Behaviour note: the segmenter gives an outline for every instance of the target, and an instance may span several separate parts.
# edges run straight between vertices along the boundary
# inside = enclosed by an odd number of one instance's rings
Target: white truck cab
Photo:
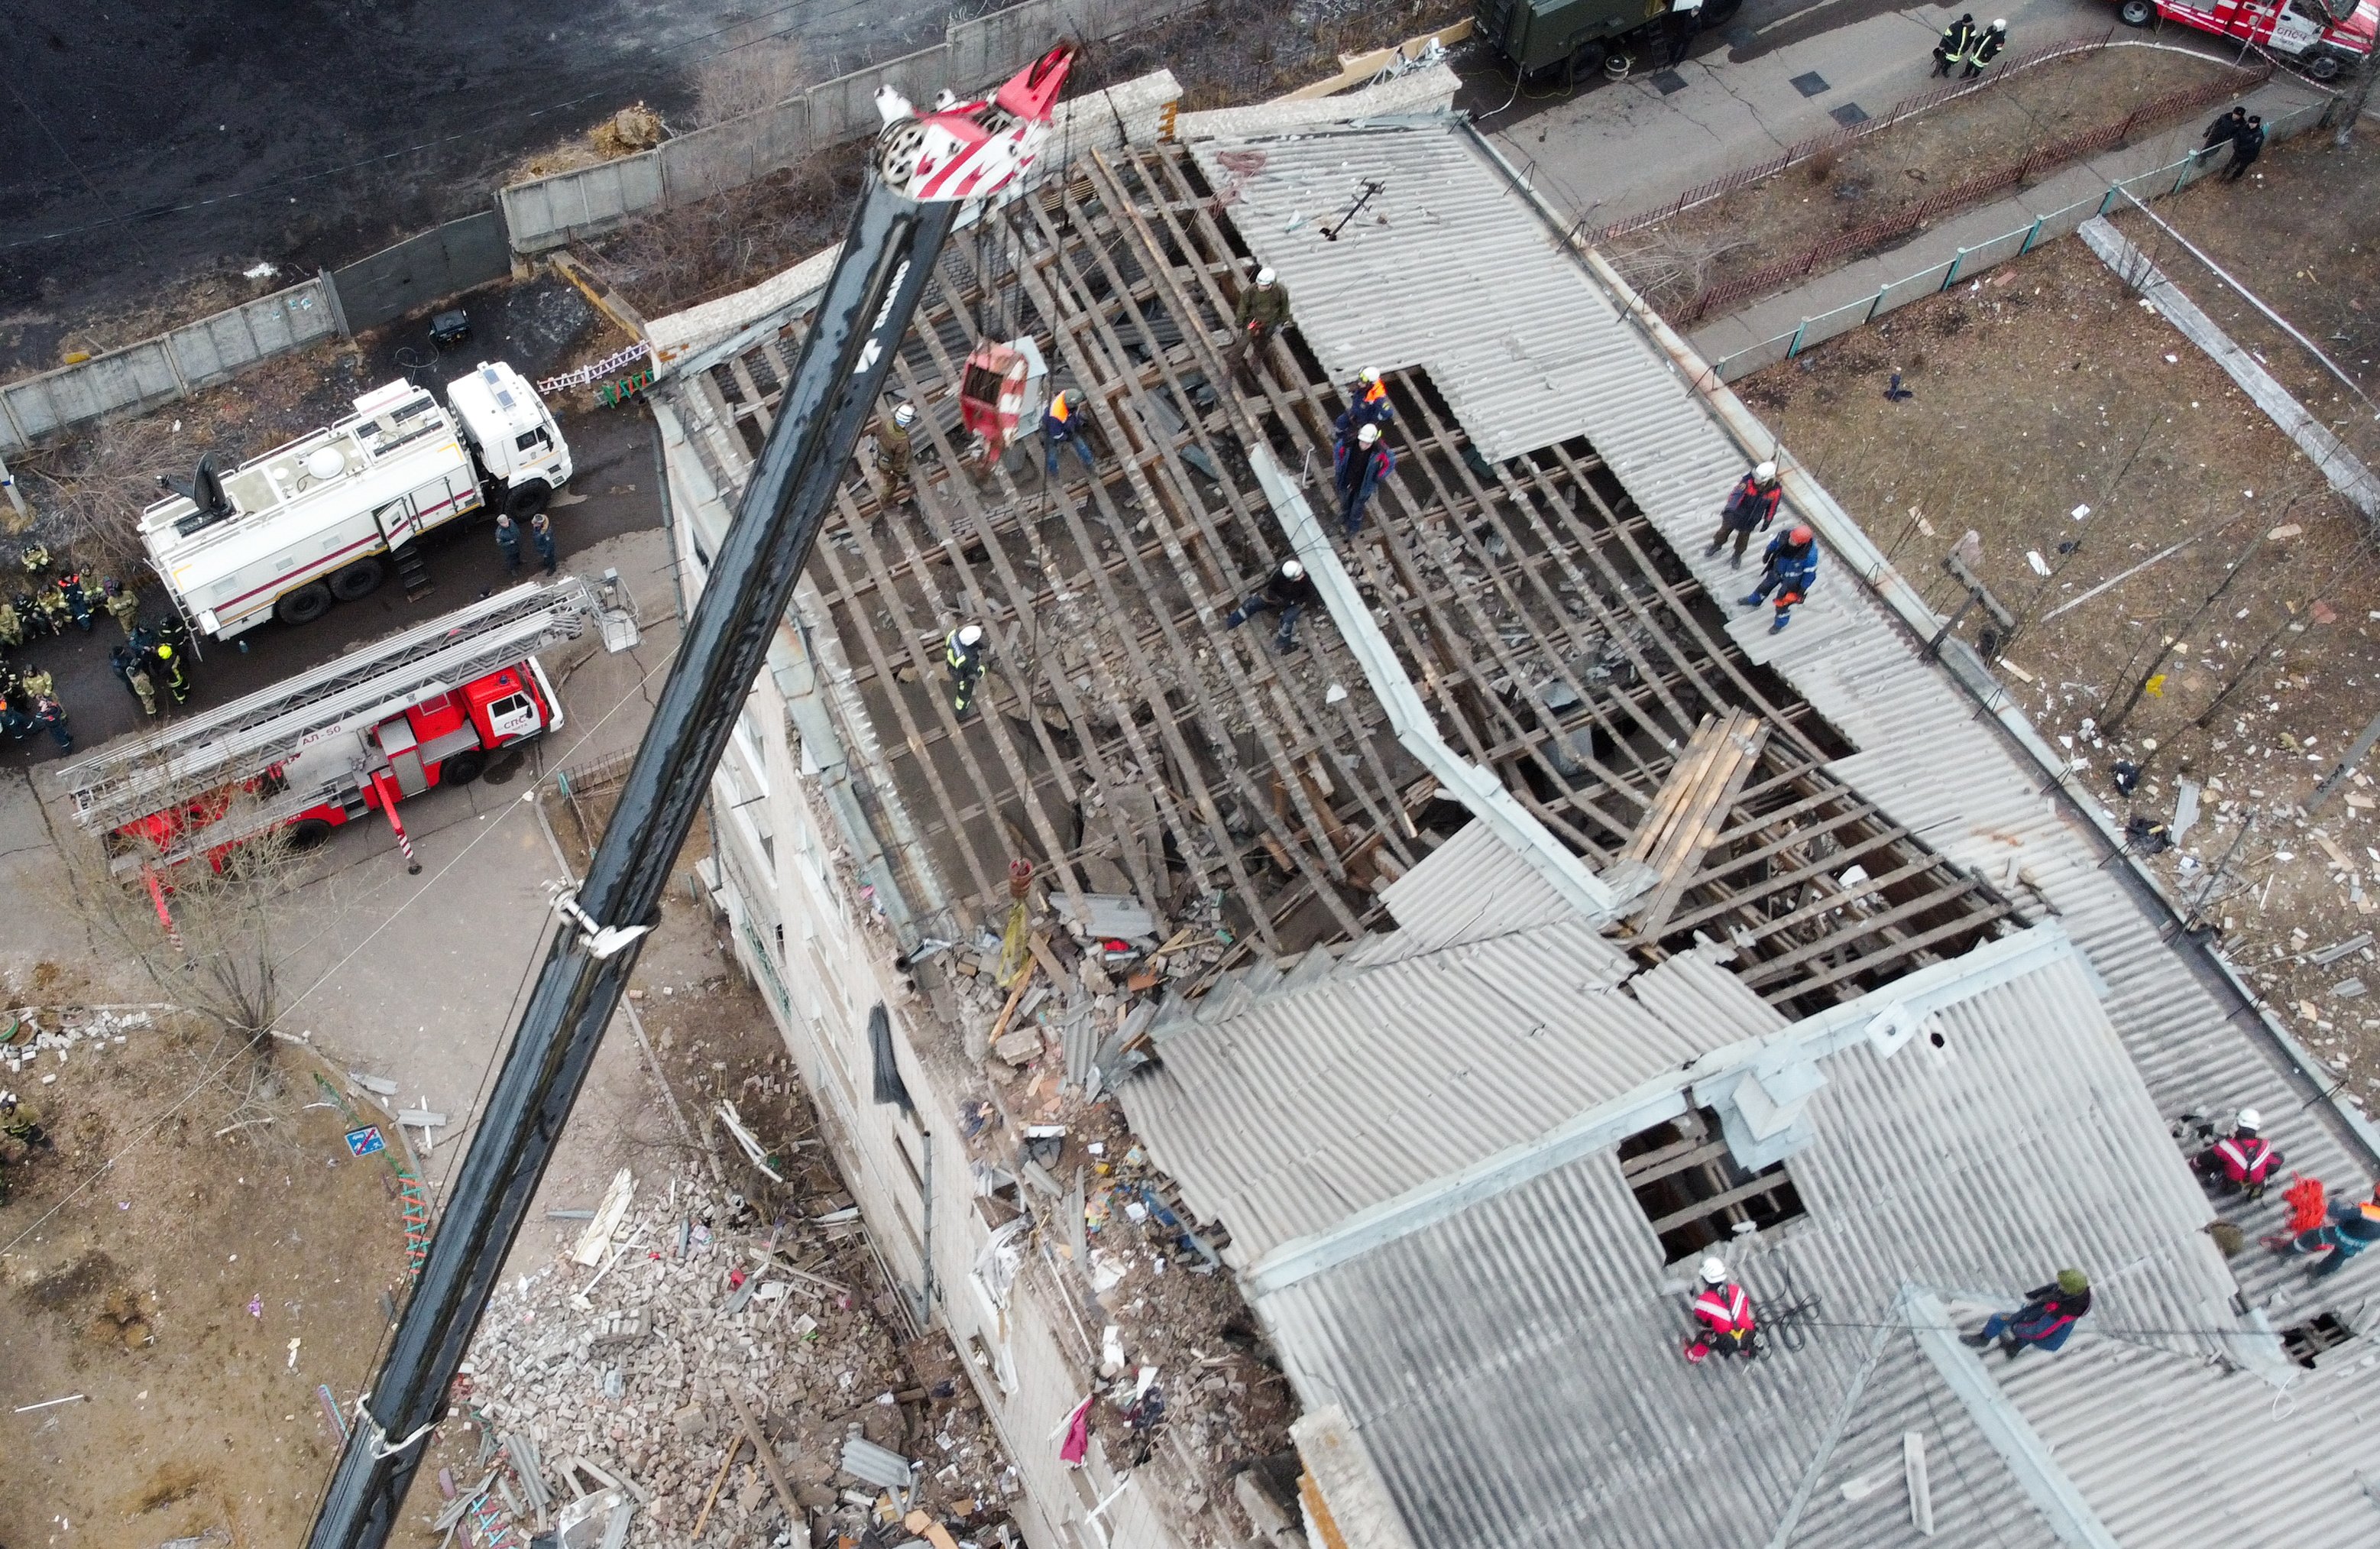
[[[573,472],[568,448],[548,409],[531,384],[506,362],[482,362],[473,373],[449,382],[446,396],[465,437],[491,483],[505,486],[504,508],[519,518],[535,512]]]

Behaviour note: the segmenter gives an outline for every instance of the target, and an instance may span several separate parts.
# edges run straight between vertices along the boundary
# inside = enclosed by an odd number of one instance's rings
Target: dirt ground
[[[2366,1092],[2380,1091],[2380,1016],[2355,973],[2376,960],[2368,945],[2319,965],[2310,956],[2380,925],[2362,877],[2380,874],[2380,813],[2365,774],[2310,822],[2298,806],[2380,707],[2380,592],[2364,522],[2215,365],[2123,289],[2079,241],[2062,240],[1996,271],[1982,283],[1900,310],[1883,327],[1852,333],[1741,384],[1744,396],[1942,612],[1957,600],[1942,557],[1972,530],[1975,574],[2019,618],[2000,675],[2044,734],[2070,754],[2083,787],[2123,821],[2174,825],[2183,779],[2200,787],[2197,824],[2148,863],[2194,904],[2282,1016]],[[2134,796],[2116,788],[2119,760],[2143,771]],[[1888,403],[1882,389],[1897,369],[1915,397]],[[1971,613],[1961,634],[1975,640],[1981,613]]]
[[[2239,184],[2211,177],[2153,207],[2155,215],[2309,337],[2366,395],[2380,398],[2380,129],[2367,122],[2356,144],[2336,148],[2329,131],[2313,130],[2273,146]],[[2116,222],[2185,292],[2369,463],[2380,462],[2380,431],[2373,406],[2360,399],[2302,347],[2164,230],[2137,212],[2127,211]]]
[[[2167,93],[2236,72],[2201,55],[2147,48],[2112,47],[2050,63],[1860,140],[1838,153],[1825,153],[1683,213],[1660,226],[1614,240],[1613,261],[1658,307],[1675,307],[1701,290],[1777,263],[1848,232],[1899,215],[1961,181],[2018,161],[2047,143],[2123,119],[2131,111]]]
[[[349,1402],[360,1386],[407,1275],[404,1230],[390,1153],[356,1159],[342,1136],[364,1123],[387,1124],[317,1079],[318,1061],[285,1048],[253,1091],[246,1055],[211,1080],[226,1055],[214,1037],[136,1012],[94,1033],[87,1011],[39,1012],[42,1030],[85,1029],[71,1049],[45,1049],[0,1079],[41,1105],[53,1148],[7,1171],[16,1191],[0,1211],[0,1409],[79,1395],[79,1401],[9,1416],[0,1486],[0,1543],[145,1548],[196,1533],[227,1534],[228,1545],[299,1543],[339,1443],[316,1384]],[[182,1091],[190,1094],[152,1133],[134,1125]],[[274,1121],[219,1134],[237,1116]]]

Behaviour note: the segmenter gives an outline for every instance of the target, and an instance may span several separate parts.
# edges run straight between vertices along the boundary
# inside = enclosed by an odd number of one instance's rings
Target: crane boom
[[[1004,84],[990,101],[955,104],[921,116],[889,89],[877,98],[885,120],[867,185],[738,510],[693,611],[608,826],[554,936],[453,1185],[425,1262],[310,1532],[309,1549],[382,1549],[419,1462],[422,1440],[445,1412],[449,1389],[630,974],[668,878],[898,348],[964,199],[998,192],[1031,167],[1074,55],[1063,43]]]

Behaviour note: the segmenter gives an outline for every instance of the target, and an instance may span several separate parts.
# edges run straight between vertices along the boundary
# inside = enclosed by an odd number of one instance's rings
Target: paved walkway
[[[1876,114],[1935,85],[1930,51],[1942,27],[1962,8],[1933,0],[1905,0],[1897,8],[1878,9],[1877,0],[1748,0],[1731,24],[1699,40],[1691,58],[1674,72],[1652,72],[1620,82],[1597,82],[1550,104],[1524,97],[1503,104],[1510,78],[1463,100],[1510,160],[1571,217],[1597,227],[1658,207],[1675,195],[1840,126],[1839,113]],[[2003,7],[1975,13],[2010,20],[2011,51],[2023,52],[2064,38],[2104,36],[2115,21],[2110,0],[2004,0]],[[2215,40],[2168,28],[2160,40],[2196,46]]]
[[[1891,249],[1812,278],[1797,288],[1760,300],[1727,317],[1698,323],[1689,339],[1701,358],[1713,362],[1793,331],[1802,322],[1875,297],[1881,287],[1946,264],[1960,253],[2029,226],[2038,218],[2103,196],[2112,183],[2171,165],[2196,148],[2205,124],[2226,109],[2221,105],[2207,108],[2173,127],[2075,165],[2033,186],[1940,222]],[[2323,100],[2324,94],[2293,77],[2278,74],[2239,100],[2268,122]]]

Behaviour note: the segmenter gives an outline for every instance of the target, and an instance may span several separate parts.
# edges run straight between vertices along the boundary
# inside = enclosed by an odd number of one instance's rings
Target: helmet
[[[914,422],[917,418],[917,410],[914,405],[905,402],[895,408],[892,417],[893,422],[899,426],[905,427]]]
[[[1805,524],[1798,524],[1790,531],[1789,541],[1797,545],[1805,545],[1813,542],[1814,534],[1811,529]]]
[[[1359,372],[1357,379],[1361,384],[1367,386],[1377,384],[1379,380],[1380,374],[1377,368],[1366,368]]]
[[[1778,465],[1772,460],[1764,460],[1757,465],[1754,470],[1754,477],[1763,483],[1773,481],[1778,477]]]
[[[957,632],[958,640],[963,645],[971,647],[980,642],[983,637],[983,630],[980,625],[970,623],[961,628]]]
[[[2005,31],[2008,28],[2009,24],[2005,18],[1995,18],[1990,24],[1990,30],[1996,31]]]
[[[1281,567],[1282,574],[1292,580],[1302,579],[1306,572],[1301,561],[1293,558],[1284,562]]]
[[[1277,275],[1275,271],[1269,266],[1259,268],[1255,277],[1255,283],[1260,287],[1269,287],[1276,283]]]
[[[1359,445],[1368,447],[1378,440],[1380,433],[1378,424],[1366,423],[1360,428],[1357,438]]]
[[[1703,1259],[1699,1271],[1700,1279],[1705,1283],[1715,1286],[1725,1284],[1728,1275],[1727,1268],[1722,1260],[1715,1256]]]
[[[173,648],[168,644],[160,644],[157,648],[157,653],[160,659],[170,661],[174,655]]]
[[[102,585],[103,593],[111,597],[122,592],[122,583],[114,577],[103,578]]]
[[[2261,1114],[2252,1107],[2243,1107],[2239,1112],[2236,1118],[2236,1128],[2250,1130],[2261,1129]]]

